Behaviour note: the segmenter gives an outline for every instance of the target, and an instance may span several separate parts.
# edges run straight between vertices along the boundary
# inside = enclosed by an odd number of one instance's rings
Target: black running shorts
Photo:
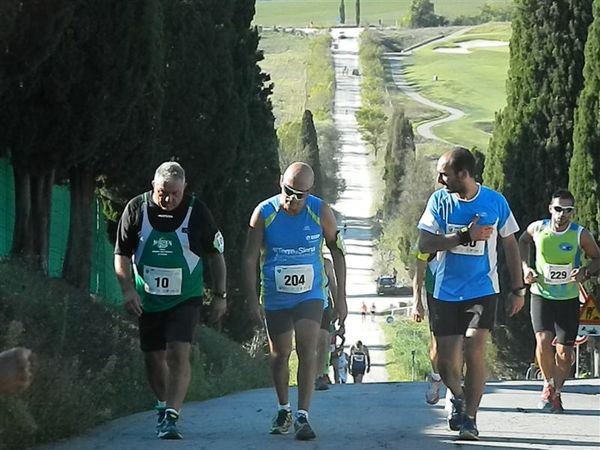
[[[289,309],[273,310],[266,310],[265,315],[267,328],[269,335],[274,336],[280,335],[293,330],[295,322],[302,319],[306,319],[315,321],[320,324],[322,323],[324,301],[319,299],[304,301]]]
[[[578,333],[579,323],[579,312],[580,306],[578,297],[566,300],[557,300],[547,299],[532,293],[531,298],[530,313],[534,332],[548,331],[556,335],[558,343],[567,346],[573,346]]]
[[[497,295],[492,295],[465,301],[444,301],[434,298],[431,303],[430,318],[433,334],[438,336],[465,335],[467,328],[482,329],[489,329],[493,328],[495,321],[497,299]]]
[[[192,298],[183,302],[168,310],[157,312],[143,312],[138,321],[139,327],[140,345],[143,352],[161,351],[166,349],[166,344],[170,342],[192,342],[194,333],[195,327],[199,320],[199,309],[201,302],[201,298]]]

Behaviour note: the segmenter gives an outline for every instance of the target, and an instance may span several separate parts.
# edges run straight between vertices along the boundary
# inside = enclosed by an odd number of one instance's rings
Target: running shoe
[[[440,398],[439,391],[442,383],[441,378],[437,381],[433,378],[431,373],[429,373],[426,378],[427,383],[428,381],[428,386],[425,394],[426,402],[431,405],[434,405],[438,403]]]
[[[551,412],[556,413],[563,413],[564,409],[562,403],[561,394],[556,392],[552,399],[551,404]]]
[[[460,427],[459,435],[459,439],[468,440],[479,440],[479,433],[474,418],[469,417],[465,415],[465,416]]]
[[[447,416],[447,421],[449,429],[453,431],[459,431],[465,416],[465,410],[464,399],[456,398],[450,399],[452,406],[451,414]]]
[[[292,424],[292,411],[284,409],[280,409],[277,414],[273,419],[270,434],[287,434]]]
[[[157,416],[157,424],[156,426],[157,432],[159,431],[163,421],[165,417],[166,407],[157,407],[159,406],[155,407]]]
[[[158,433],[158,437],[162,439],[172,440],[176,440],[184,438],[177,428],[177,422],[180,415],[174,410],[168,409],[166,411],[164,419],[159,429]]]
[[[299,415],[294,422],[295,438],[298,440],[311,440],[316,438],[316,435],[312,428],[308,422],[307,418],[303,415]]]
[[[324,390],[328,390],[329,388],[328,384],[324,376],[321,376],[317,378],[315,382],[315,390],[321,391]]]
[[[541,398],[540,402],[538,404],[538,408],[544,410],[552,410],[552,400],[554,396],[555,391],[553,385],[549,384],[544,387]]]

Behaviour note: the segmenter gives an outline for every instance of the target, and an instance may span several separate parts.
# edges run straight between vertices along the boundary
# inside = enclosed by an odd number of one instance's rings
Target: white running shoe
[[[428,382],[428,387],[425,394],[426,402],[431,405],[434,405],[438,403],[440,398],[439,391],[442,384],[441,378],[436,381],[433,377],[431,373],[429,373],[426,379]]]

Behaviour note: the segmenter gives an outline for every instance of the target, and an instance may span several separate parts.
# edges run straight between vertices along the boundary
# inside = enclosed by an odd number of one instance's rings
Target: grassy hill
[[[440,137],[449,141],[469,147],[476,145],[482,149],[487,149],[495,113],[506,104],[505,86],[509,60],[509,45],[499,47],[471,48],[468,53],[443,53],[438,50],[458,48],[461,43],[478,40],[508,42],[511,34],[510,23],[491,23],[477,27],[455,39],[439,43],[434,43],[418,50],[407,60],[405,76],[422,95],[437,102],[463,110],[467,114],[461,120],[434,127],[433,132]],[[434,82],[434,74],[437,78]]]
[[[282,26],[305,27],[311,24],[320,27],[335,26],[338,22],[340,0],[256,0],[256,7],[255,24],[265,26]],[[361,0],[361,25],[377,24],[380,18],[384,26],[394,26],[402,17],[407,15],[412,0]],[[434,0],[436,14],[451,18],[462,15],[475,15],[480,11],[480,7],[486,3],[492,5],[505,5],[511,3],[511,0]],[[346,24],[354,24],[355,16],[355,0],[345,0]]]

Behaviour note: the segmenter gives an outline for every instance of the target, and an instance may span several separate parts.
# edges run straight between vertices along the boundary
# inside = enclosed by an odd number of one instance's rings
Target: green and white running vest
[[[136,289],[142,300],[142,309],[147,312],[155,312],[167,310],[192,297],[201,297],[203,293],[203,266],[201,258],[191,251],[187,232],[192,209],[195,202],[195,197],[191,198],[187,213],[182,223],[174,232],[161,232],[154,229],[150,223],[148,216],[148,197],[145,193],[142,205],[142,224],[139,242],[133,260]]]
[[[538,275],[537,282],[532,285],[531,292],[547,299],[557,300],[570,299],[578,297],[578,286],[576,282],[569,281],[572,270],[581,266],[582,253],[580,243],[580,238],[583,227],[575,223],[570,223],[569,227],[563,232],[552,231],[550,219],[544,219],[535,223],[533,239],[536,247],[536,260],[535,269]]]

